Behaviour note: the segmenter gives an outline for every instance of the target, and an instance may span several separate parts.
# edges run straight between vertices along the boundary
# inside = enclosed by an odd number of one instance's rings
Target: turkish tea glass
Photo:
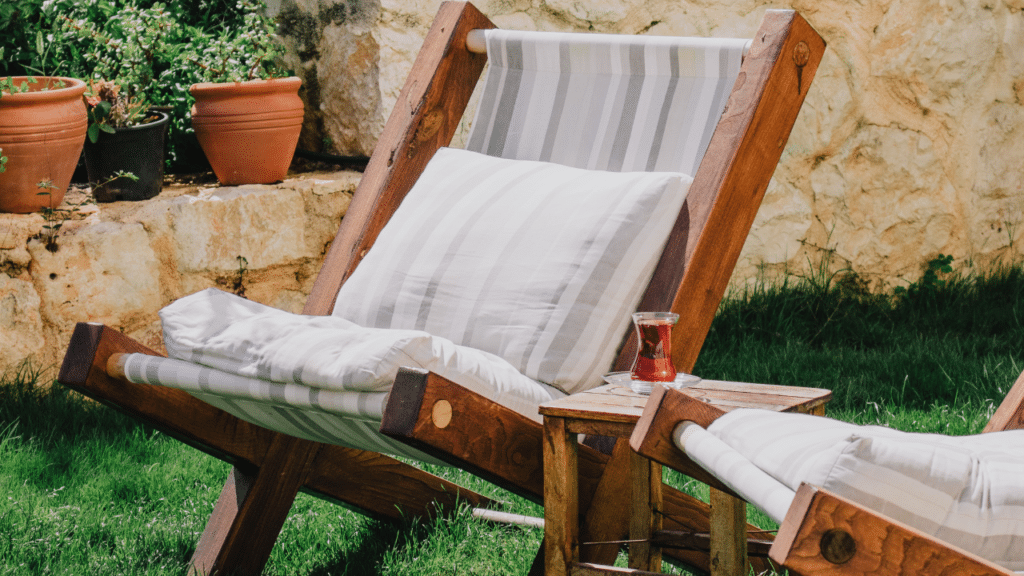
[[[639,342],[636,358],[631,370],[631,379],[649,382],[674,382],[677,373],[671,358],[671,333],[672,327],[678,320],[678,314],[667,312],[639,312],[632,315]]]

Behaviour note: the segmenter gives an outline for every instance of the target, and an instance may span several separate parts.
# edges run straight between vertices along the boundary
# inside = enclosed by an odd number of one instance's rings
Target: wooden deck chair
[[[234,465],[191,563],[196,573],[258,573],[264,565],[298,490],[303,490],[386,519],[451,509],[460,499],[475,506],[488,505],[488,499],[372,450],[350,448],[287,435],[246,421],[178,389],[130,382],[125,375],[127,357],[155,359],[158,355],[112,329],[84,322],[76,327],[58,382],[141,418],[157,428]],[[732,91],[714,95],[725,105],[719,121],[706,133],[706,148],[687,196],[638,308],[674,310],[682,316],[673,355],[679,369],[691,369],[823,52],[824,42],[799,15],[789,11],[769,11],[748,50]],[[449,144],[487,58],[481,48],[467,48],[470,32],[495,27],[469,3],[443,3],[360,183],[351,206],[332,245],[304,310],[305,315],[330,315],[340,289],[356,269],[438,149]],[[406,444],[388,443],[399,454],[406,445],[420,454],[463,467],[533,500],[541,501],[541,426],[537,422],[427,371],[400,370],[383,413],[382,431]],[[586,474],[584,498],[617,491],[615,469],[627,450],[623,442],[608,455],[586,447],[581,452],[581,476]],[[707,508],[675,491],[666,490],[667,510],[680,526],[706,530]],[[597,506],[588,517],[593,526],[611,518],[606,533],[619,540],[624,519],[614,519],[623,510]],[[677,559],[706,569],[706,553],[682,552]],[[616,554],[617,544],[594,554],[597,561]],[[632,353],[627,344],[615,364],[620,368]],[[677,129],[664,121],[649,128],[661,131]]]
[[[683,391],[656,388],[631,439],[631,446],[643,456],[707,481],[758,506],[781,525],[768,556],[791,573],[806,575],[866,575],[1014,574],[1024,570],[1024,447],[1024,377],[1022,373],[980,436],[957,437],[906,433],[875,426],[859,426],[815,416],[737,410],[728,414]]]

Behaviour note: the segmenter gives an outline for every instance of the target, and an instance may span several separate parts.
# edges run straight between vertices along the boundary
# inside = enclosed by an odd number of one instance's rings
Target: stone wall
[[[211,286],[240,293],[251,299],[289,311],[300,312],[328,247],[346,210],[360,173],[307,174],[275,186],[251,186],[204,189],[187,186],[171,187],[150,201],[89,205],[62,226],[53,251],[39,238],[46,223],[41,215],[0,214],[0,375],[27,359],[35,368],[57,368],[77,321],[94,321],[113,326],[156,350],[163,351],[158,310],[178,298]],[[68,199],[75,201],[81,194],[73,190]]]
[[[499,26],[527,30],[591,31],[635,34],[752,37],[766,8],[797,8],[828,42],[828,49],[744,251],[733,281],[744,282],[763,272],[805,271],[834,249],[834,268],[849,267],[874,283],[899,284],[919,277],[923,263],[941,253],[953,255],[960,266],[1019,259],[1024,225],[1024,0],[797,0],[724,2],[705,0],[480,0],[476,5]],[[271,0],[271,9],[283,17],[294,66],[305,79],[309,110],[303,144],[345,154],[369,154],[394,103],[440,0]]]

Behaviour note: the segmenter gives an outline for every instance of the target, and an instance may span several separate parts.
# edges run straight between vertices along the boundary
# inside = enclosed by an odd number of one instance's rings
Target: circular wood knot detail
[[[417,140],[427,140],[434,137],[445,123],[446,117],[445,111],[439,108],[435,108],[427,112],[421,120],[417,135]]]
[[[809,62],[810,54],[810,49],[808,44],[804,41],[800,41],[793,49],[793,53],[792,55],[794,63],[799,67],[803,67]]]
[[[822,556],[831,563],[836,564],[843,564],[852,559],[856,552],[856,543],[853,537],[846,531],[839,529],[830,529],[823,534],[820,541],[820,548]]]
[[[452,406],[447,400],[439,400],[434,403],[432,409],[431,418],[433,423],[437,428],[444,429],[449,425],[452,419]]]

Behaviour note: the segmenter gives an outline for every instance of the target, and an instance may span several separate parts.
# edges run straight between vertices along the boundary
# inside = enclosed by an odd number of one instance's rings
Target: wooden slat
[[[673,548],[677,547],[709,551],[711,546],[710,539],[710,533],[688,532],[660,529],[653,534],[652,543],[663,548]],[[766,558],[772,545],[771,534],[761,531],[748,531],[746,544],[749,557],[762,557]]]
[[[565,422],[558,418],[550,418],[545,421],[544,432],[543,457],[545,463],[544,490],[549,497],[544,506],[545,532],[544,544],[545,550],[545,573],[549,575],[568,574],[579,561],[579,540],[577,472],[577,440],[565,429]]]
[[[801,486],[780,530],[779,535],[770,552],[770,557],[794,573],[809,576],[825,574],[844,576],[887,575],[944,576],[954,574],[961,576],[997,575],[1010,576],[1013,572],[888,518],[826,491],[805,484]]]
[[[630,471],[632,502],[630,513],[630,530],[629,561],[630,568],[652,571],[659,571],[661,562],[660,549],[651,545],[652,534],[661,528],[660,516],[652,509],[652,501],[660,506],[661,466],[630,450]],[[627,442],[620,442],[621,445],[628,447]]]
[[[454,511],[461,504],[468,504],[475,507],[488,506],[494,502],[475,492],[392,458],[376,453],[332,445],[322,445],[315,459],[308,467],[306,479],[302,487],[303,491],[340,503],[374,517],[398,520],[414,516]]]
[[[415,182],[437,149],[449,144],[486,62],[486,55],[473,53],[466,48],[466,36],[470,30],[495,28],[493,24],[470,3],[444,2],[441,6],[372,155],[302,313],[313,315],[329,314],[342,284],[373,244],[381,230]]]
[[[636,393],[626,387],[610,384],[605,385],[543,404],[539,409],[540,415],[570,418],[581,420],[590,419],[602,422],[618,422],[634,424],[643,411],[647,397]]]
[[[255,479],[252,475],[243,473],[238,467],[232,467],[213,511],[201,535],[189,564],[188,576],[199,576],[212,573],[217,565],[218,556],[223,549],[231,534],[234,519],[237,518],[245,500],[253,485]]]
[[[988,432],[1019,429],[1024,428],[1024,372],[1022,372],[982,432]]]
[[[832,399],[832,391],[814,388],[705,380],[701,381],[685,389],[690,396],[704,400],[726,410],[738,408],[754,408],[778,411],[791,411],[810,412]],[[600,387],[543,404],[539,410],[540,415],[570,418],[580,421],[593,420],[601,423],[616,422],[632,425],[638,421],[647,403],[648,396],[640,395],[623,386],[607,384]]]
[[[631,434],[633,430],[634,424],[627,422],[610,422],[603,424],[591,421],[571,421],[568,425],[569,430],[575,433],[596,436],[605,436],[619,438],[628,438]]]
[[[224,511],[231,519],[231,523],[225,531],[223,540],[212,550],[198,549],[192,561],[192,572],[202,574],[258,574],[262,572],[308,470],[307,466],[316,454],[320,445],[277,433],[240,506],[236,510]],[[213,556],[213,560],[200,564],[198,559]],[[214,518],[213,523],[220,524],[219,519]]]
[[[710,525],[710,538],[711,576],[746,576],[748,571],[747,560],[746,517],[746,502],[727,493],[711,487],[709,500],[711,508]]]
[[[609,459],[604,465],[602,473],[594,477],[600,478],[594,491],[585,498],[581,498],[580,533],[581,543],[594,543],[583,546],[580,555],[580,561],[601,564],[613,564],[621,546],[617,544],[599,544],[605,542],[619,540],[630,532],[630,519],[633,512],[632,485],[630,477],[633,455],[626,441],[620,440],[615,443]]]

